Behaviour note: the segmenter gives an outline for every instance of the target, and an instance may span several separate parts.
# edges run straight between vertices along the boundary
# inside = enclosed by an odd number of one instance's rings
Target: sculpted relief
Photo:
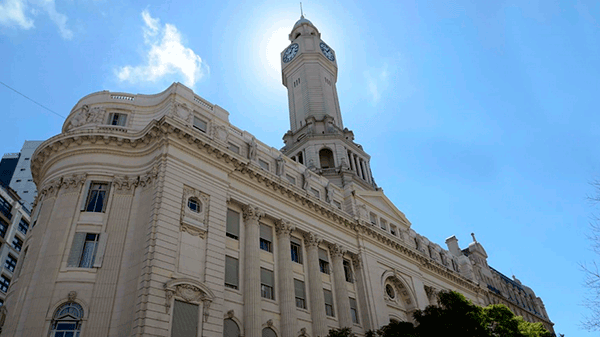
[[[80,127],[89,124],[101,124],[103,121],[107,110],[103,107],[95,107],[91,108],[87,105],[83,105],[81,109],[74,116],[69,123],[66,129],[68,132],[72,129]]]

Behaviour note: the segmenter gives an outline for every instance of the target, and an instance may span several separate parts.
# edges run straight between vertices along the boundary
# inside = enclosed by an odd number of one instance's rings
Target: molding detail
[[[336,243],[334,244],[330,244],[329,247],[332,257],[343,257],[346,251],[342,246]]]
[[[243,217],[245,221],[254,221],[258,222],[265,214],[262,210],[255,206],[251,205],[243,205],[242,207],[243,213]]]
[[[309,232],[304,234],[304,238],[306,246],[313,246],[318,247],[322,240],[318,235],[311,232]]]
[[[157,164],[149,171],[145,174],[139,177],[139,184],[143,187],[144,187],[153,183],[158,178],[159,170],[159,165]]]
[[[206,237],[207,230],[187,223],[181,223],[180,230],[193,236],[198,236],[203,239],[207,238]]]
[[[134,177],[136,178],[125,176],[116,176],[113,180],[113,184],[116,188],[117,190],[122,191],[131,191],[138,185],[139,181],[139,177]]]
[[[214,294],[202,283],[195,280],[185,278],[187,279],[178,279],[169,281],[164,286],[166,303],[165,301],[166,312],[168,315],[173,298],[175,297],[186,302],[200,305],[203,304],[204,321],[208,320],[210,305],[214,298]]]
[[[45,184],[41,191],[40,190],[40,195],[43,195],[47,197],[53,197],[57,195],[59,189],[60,189],[62,182],[62,178],[58,178],[51,180]]]
[[[288,236],[295,230],[295,226],[291,224],[291,222],[282,219],[278,219],[280,220],[275,221],[275,228],[277,236]]]
[[[82,174],[74,174],[69,176],[63,177],[61,187],[67,190],[75,190],[79,188],[80,186],[84,185],[86,181],[87,176],[86,172]]]

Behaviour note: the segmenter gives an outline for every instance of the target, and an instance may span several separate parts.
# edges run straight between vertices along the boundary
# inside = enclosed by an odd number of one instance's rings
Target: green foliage
[[[456,292],[439,292],[438,297],[438,306],[429,305],[425,310],[417,310],[413,315],[417,324],[416,328],[408,322],[393,322],[376,331],[367,331],[367,337],[434,337],[447,335],[452,336],[479,337],[552,337],[553,335],[545,329],[541,323],[531,323],[524,321],[522,317],[515,316],[506,305],[496,304],[482,308],[472,303],[461,294]]]
[[[332,329],[330,329],[328,334],[327,337],[355,337],[354,333],[353,333],[351,328],[347,327],[346,328]]]

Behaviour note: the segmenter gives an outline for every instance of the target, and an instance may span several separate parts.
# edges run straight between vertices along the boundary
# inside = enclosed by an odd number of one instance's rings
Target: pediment
[[[373,191],[361,190],[356,190],[356,195],[358,199],[365,203],[366,207],[379,215],[384,217],[388,221],[394,222],[405,226],[409,228],[411,224],[404,214],[386,197],[382,190]]]

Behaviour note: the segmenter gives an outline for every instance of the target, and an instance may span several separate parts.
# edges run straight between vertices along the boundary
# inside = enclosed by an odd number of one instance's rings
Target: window
[[[333,202],[336,208],[340,209],[341,210],[342,208],[341,203],[335,200]]]
[[[386,284],[385,289],[386,293],[390,299],[394,299],[395,297],[395,293],[394,289],[390,284]]]
[[[236,240],[240,239],[239,238],[239,230],[240,214],[237,212],[230,209],[229,208],[227,212],[226,225],[226,236]]]
[[[290,237],[291,253],[291,259],[292,261],[297,263],[302,264],[302,248],[300,240],[294,237]]]
[[[199,200],[193,197],[192,197],[188,199],[188,208],[193,212],[198,213],[202,212],[202,205],[199,201]]]
[[[390,233],[395,236],[397,236],[397,231],[395,226],[390,224]]]
[[[319,151],[319,158],[322,170],[323,169],[333,168],[335,167],[334,162],[334,158],[333,153],[330,149],[324,148]]]
[[[380,226],[382,230],[387,230],[387,224],[386,220],[382,219],[380,219]]]
[[[273,329],[272,329],[268,327],[262,330],[262,337],[277,337],[277,336]]]
[[[328,256],[327,251],[321,248],[320,247],[318,252],[319,258],[319,265],[321,273],[330,274]]]
[[[294,279],[296,307],[304,309],[306,309],[306,302],[305,287],[304,282],[296,279]]]
[[[22,217],[18,225],[18,230],[22,233],[26,235],[29,227],[29,223],[23,218]]]
[[[350,309],[353,323],[359,324],[358,314],[357,309],[357,304],[355,299],[350,297],[349,299],[350,305]]]
[[[326,315],[329,316],[333,317],[336,315],[334,314],[333,299],[332,292],[329,290],[324,289],[324,295],[325,303]]]
[[[111,113],[109,119],[109,124],[112,125],[116,126],[120,126],[124,127],[126,124],[127,115],[126,114],[118,113]]]
[[[377,218],[375,214],[374,213],[370,213],[370,220],[371,224],[376,225],[377,225]]]
[[[225,264],[225,286],[232,289],[239,289],[239,263],[238,259],[226,255]]]
[[[452,259],[452,266],[455,271],[456,271],[460,270],[458,269],[458,265],[456,263],[454,259]]]
[[[102,263],[104,252],[106,246],[107,236],[106,232],[101,234],[77,232],[74,237],[67,263],[67,267],[74,267],[85,268],[100,267]]]
[[[13,248],[18,251],[20,252],[22,248],[23,242],[22,240],[15,236],[13,239],[12,244]]]
[[[0,218],[0,237],[4,238],[8,227],[8,225],[4,220]]]
[[[316,189],[311,187],[311,192],[316,196],[314,197],[320,198],[320,194],[319,190]]]
[[[240,335],[240,329],[236,322],[234,320],[230,319],[225,319],[224,322],[224,329],[223,336],[226,337],[239,337]]]
[[[67,302],[58,308],[53,316],[50,335],[52,337],[64,337],[69,336],[78,337],[80,336],[81,324],[84,313],[83,308],[78,303],[72,302]]]
[[[26,158],[23,160],[30,160],[30,158]]]
[[[261,297],[273,300],[275,299],[274,294],[274,280],[273,271],[268,270],[263,268],[261,268]]]
[[[5,293],[6,293],[10,284],[11,280],[4,275],[1,275],[0,278],[0,290]]]
[[[207,122],[195,116],[194,115],[193,126],[193,127],[205,133],[207,132]]]
[[[17,263],[17,259],[15,257],[10,254],[9,254],[5,262],[4,267],[6,268],[12,272],[14,272]]]
[[[260,249],[261,249],[268,252],[272,252],[272,231],[271,227],[263,224],[260,224]]]
[[[228,143],[228,149],[235,153],[239,154],[240,152],[240,148],[236,145],[232,143]]]
[[[0,197],[0,213],[1,213],[6,216],[6,217],[9,221],[12,217],[12,205],[1,196]]]
[[[26,169],[25,168],[21,168],[20,171],[25,171]]]
[[[16,182],[21,182],[21,179],[17,179]]]
[[[109,186],[108,183],[91,183],[91,185],[88,194],[85,210],[87,212],[105,212],[105,207],[108,189]]]
[[[269,163],[261,159],[258,160],[258,161],[261,168],[262,168],[268,171],[269,169]]]
[[[26,194],[24,193],[28,193],[28,191],[24,191],[23,193]]]
[[[199,305],[185,302],[175,299],[173,307],[173,314],[171,330],[171,337],[196,337],[198,333],[199,321]]]
[[[354,280],[352,270],[350,263],[350,261],[344,259],[343,261],[343,265],[346,282],[353,283],[354,283]]]

